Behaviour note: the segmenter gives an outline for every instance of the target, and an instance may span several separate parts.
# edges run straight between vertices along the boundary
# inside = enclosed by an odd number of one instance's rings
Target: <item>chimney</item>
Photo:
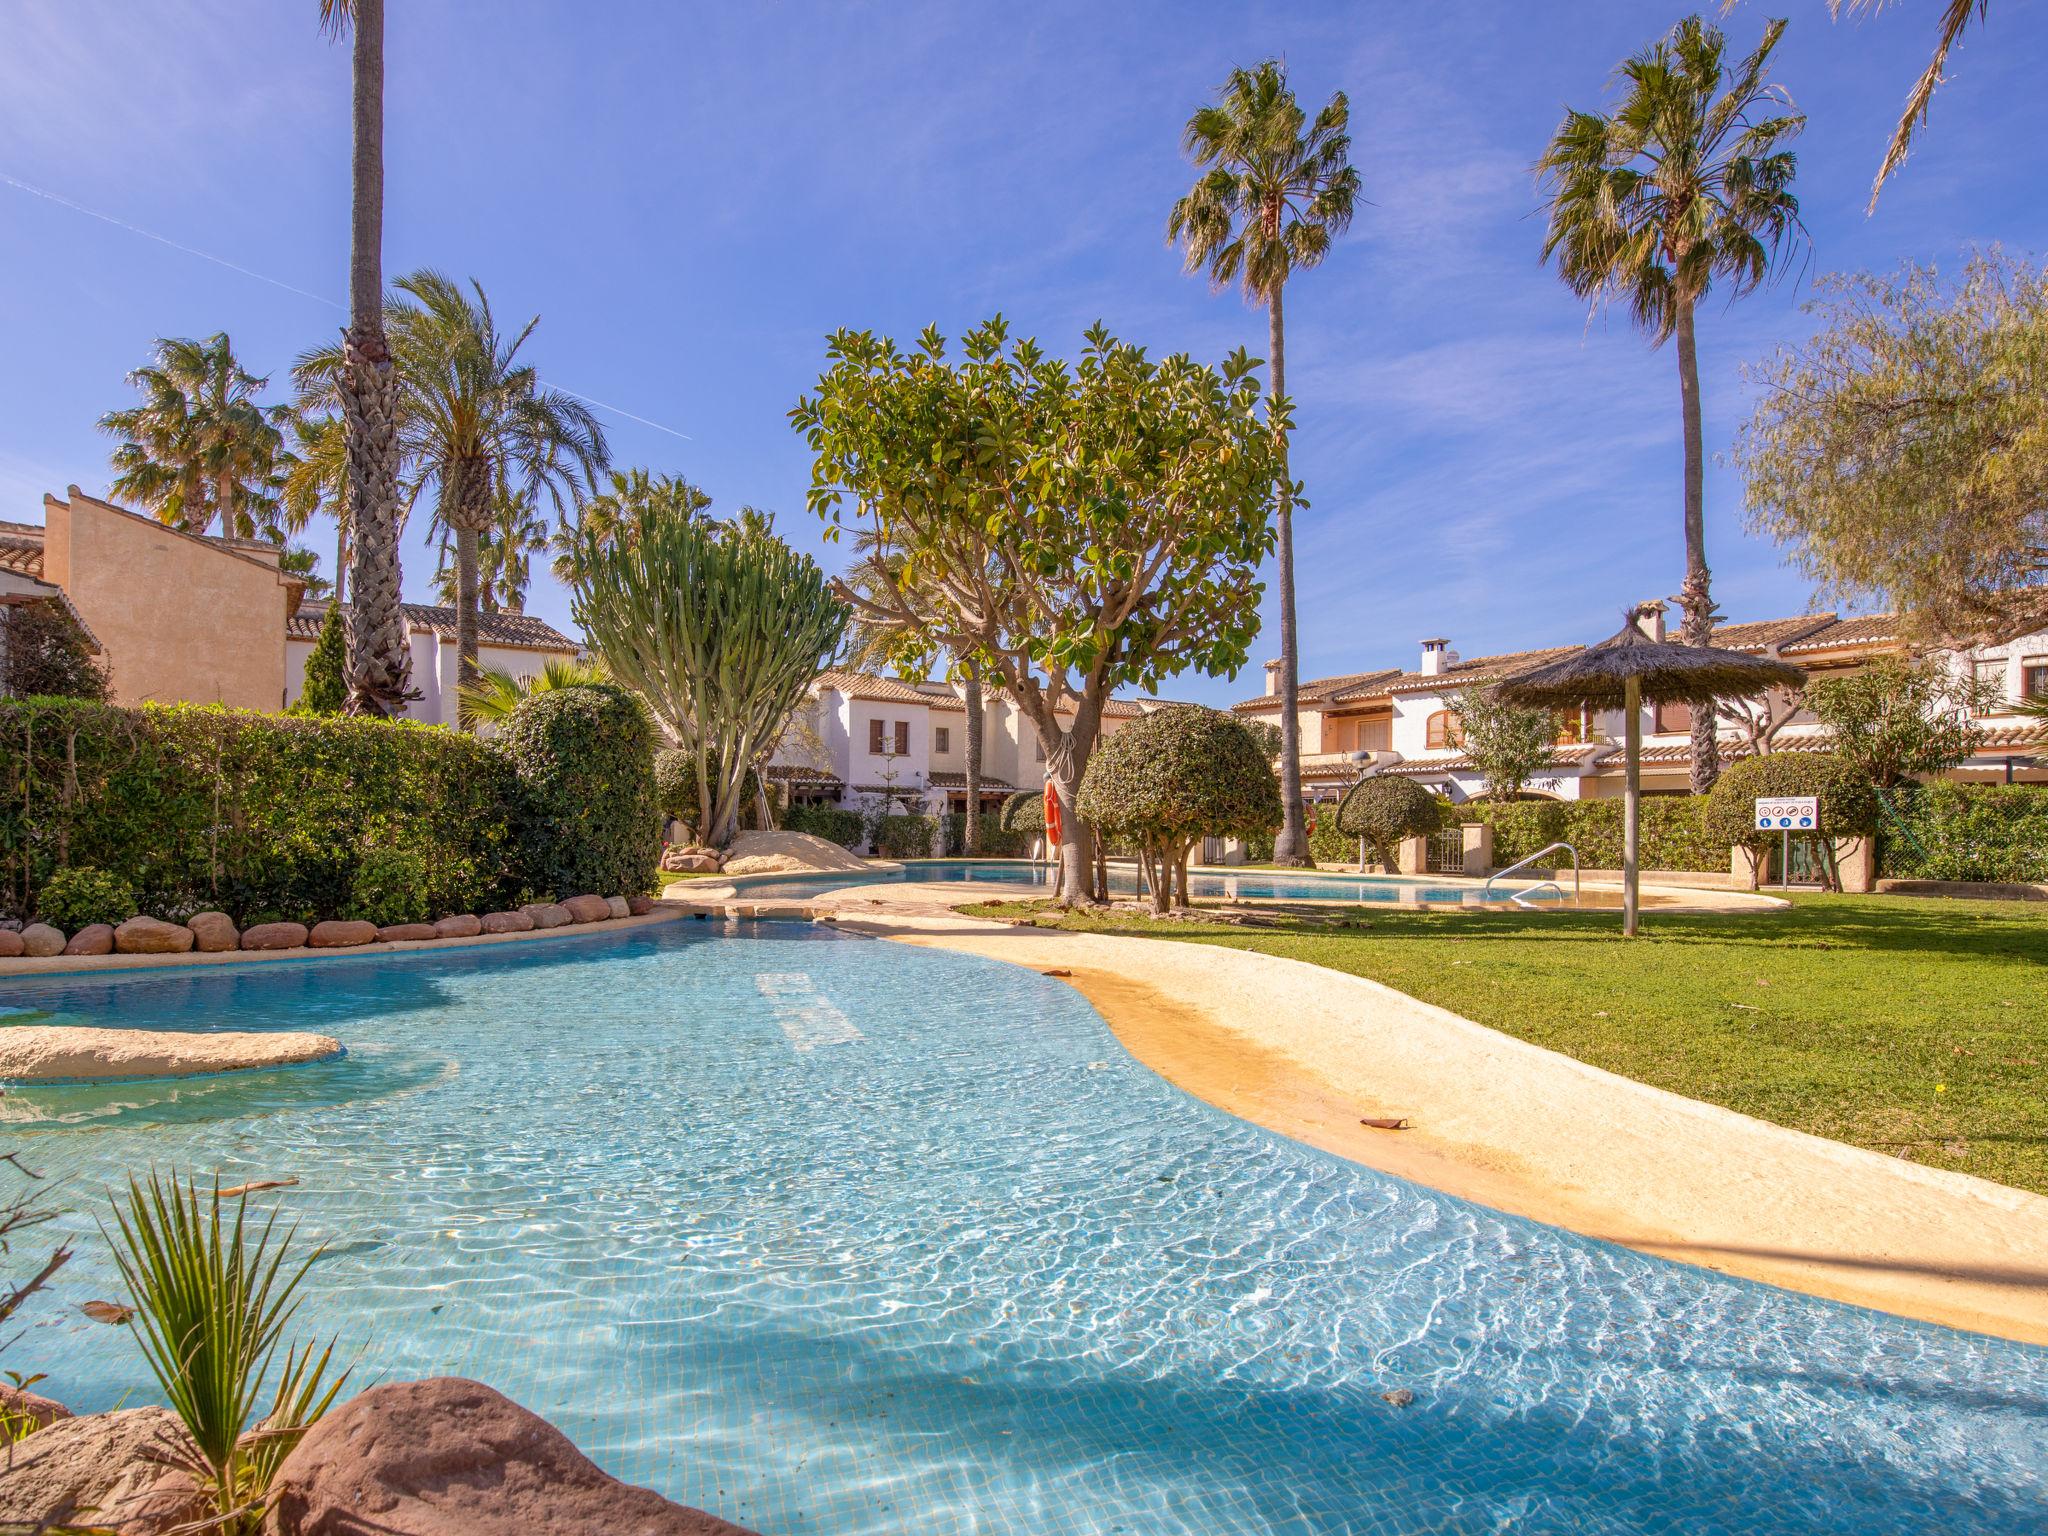
[[[1651,641],[1662,642],[1666,637],[1665,617],[1667,605],[1659,600],[1638,604],[1636,611],[1636,625]]]
[[[1279,696],[1281,690],[1281,671],[1283,663],[1278,658],[1264,663],[1265,681],[1265,695],[1269,697]]]
[[[1455,657],[1448,649],[1449,641],[1445,638],[1427,638],[1422,641],[1420,673],[1426,676],[1438,676],[1443,674]]]

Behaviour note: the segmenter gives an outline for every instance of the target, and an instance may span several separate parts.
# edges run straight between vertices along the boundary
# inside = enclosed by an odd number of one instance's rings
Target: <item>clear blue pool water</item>
[[[242,1179],[297,1176],[284,1206],[328,1243],[301,1323],[361,1351],[361,1379],[454,1372],[484,1379],[557,1421],[608,1470],[777,1536],[1105,1536],[1384,1533],[1931,1533],[2011,1536],[2048,1527],[2048,1351],[1926,1327],[1676,1266],[1481,1209],[1289,1143],[1187,1098],[1130,1059],[1076,993],[1021,969],[790,925],[679,924],[459,952],[0,984],[0,1007],[141,1027],[321,1028],[348,1043],[344,1060],[254,1076],[13,1090],[0,1100],[8,1145],[63,1186],[80,1255],[5,1360],[84,1409],[150,1395],[127,1334],[82,1319],[76,1302],[120,1294],[94,1225],[108,1183],[154,1162]]]
[[[1226,874],[1190,872],[1189,895],[1194,898],[1317,900],[1368,903],[1476,904],[1479,887],[1404,877],[1348,877],[1334,874],[1290,875],[1258,871]],[[886,869],[849,874],[745,878],[738,883],[747,899],[801,899],[862,884],[908,881],[977,882],[1040,887],[1047,885],[1046,867],[1021,861],[977,860],[931,860],[909,863],[900,872]],[[1113,894],[1135,895],[1139,887],[1134,867],[1112,864],[1108,880]],[[1537,877],[1520,877],[1496,890],[1495,901],[1505,900],[1510,890],[1529,890]],[[1556,901],[1557,891],[1537,893],[1532,899]]]

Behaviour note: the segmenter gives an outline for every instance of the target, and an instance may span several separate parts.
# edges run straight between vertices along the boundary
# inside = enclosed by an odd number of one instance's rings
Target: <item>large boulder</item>
[[[20,957],[26,952],[26,943],[18,930],[0,928],[0,959]]]
[[[68,956],[102,956],[114,952],[115,930],[111,924],[100,923],[87,925],[74,934],[62,952]]]
[[[663,872],[708,874],[718,872],[722,866],[720,856],[713,850],[685,847],[671,847],[662,856],[658,865]]]
[[[443,938],[464,937],[474,937],[482,932],[481,920],[473,914],[458,914],[440,918],[433,923],[436,935]]]
[[[535,929],[550,929],[573,924],[575,919],[564,906],[554,903],[531,903],[519,909],[531,919]]]
[[[481,919],[482,932],[489,934],[500,934],[532,931],[536,925],[534,919],[523,911],[512,910],[487,913]]]
[[[651,898],[643,894],[627,898],[628,913],[635,916],[646,915],[653,911],[654,903]]]
[[[419,942],[430,941],[440,936],[434,924],[422,922],[381,926],[377,931],[378,942]]]
[[[121,954],[161,954],[190,952],[197,940],[191,928],[143,915],[137,915],[126,920],[114,930],[114,948]]]
[[[306,925],[295,922],[273,922],[254,925],[243,931],[240,940],[240,948],[245,951],[283,950],[304,947],[310,935]]]
[[[609,1477],[546,1421],[484,1385],[456,1377],[375,1386],[324,1416],[282,1463],[272,1483],[272,1502],[262,1530],[269,1536],[492,1536],[751,1536],[743,1528]]]
[[[69,1409],[57,1401],[11,1385],[0,1384],[0,1408],[13,1416],[26,1419],[38,1428],[44,1427],[58,1419],[74,1417]]]
[[[62,930],[45,923],[33,923],[25,927],[21,933],[24,954],[30,957],[49,957],[63,954],[66,944],[66,936]]]
[[[313,925],[307,940],[308,946],[314,948],[336,948],[357,947],[376,942],[378,935],[377,925],[363,920],[326,920]]]
[[[611,915],[609,903],[604,897],[591,894],[572,896],[562,904],[578,924],[608,920]]]
[[[95,1415],[60,1418],[13,1445],[0,1468],[0,1524],[36,1529],[45,1524],[64,1527],[116,1528],[127,1536],[160,1531],[167,1525],[163,1501],[152,1493],[165,1473],[164,1458],[176,1456],[185,1446],[183,1429],[169,1409],[152,1406]]]
[[[196,950],[203,952],[223,952],[235,950],[239,945],[240,933],[230,915],[217,911],[197,913],[189,919],[186,926],[194,933]]]
[[[0,1030],[0,1081],[32,1081],[196,1075],[246,1069],[270,1068],[326,1059],[341,1054],[343,1048],[335,1038],[308,1032],[148,1030],[79,1025],[23,1024]]]
[[[623,919],[629,916],[631,912],[627,899],[622,896],[615,895],[605,898],[611,919]]]

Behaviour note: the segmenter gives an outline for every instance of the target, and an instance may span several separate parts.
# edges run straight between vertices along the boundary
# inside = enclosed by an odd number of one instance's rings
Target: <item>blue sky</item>
[[[778,510],[781,531],[836,565],[802,503],[810,465],[785,413],[820,370],[824,333],[843,324],[907,337],[931,321],[953,336],[995,310],[1062,351],[1095,319],[1159,352],[1264,351],[1264,316],[1182,272],[1162,225],[1189,176],[1178,129],[1232,65],[1280,55],[1306,102],[1347,90],[1367,204],[1326,265],[1289,288],[1290,382],[1298,402],[1295,465],[1313,505],[1299,517],[1304,676],[1412,661],[1418,637],[1445,633],[1465,655],[1609,633],[1626,602],[1675,592],[1682,569],[1676,364],[1614,319],[1592,320],[1537,261],[1542,230],[1529,168],[1565,104],[1598,105],[1612,65],[1684,14],[1665,4],[745,4],[390,0],[386,273],[427,265],[481,279],[504,316],[541,315],[531,350],[546,378],[670,430],[606,414],[617,460],[688,475],[729,511],[745,501]],[[105,489],[109,443],[94,427],[156,335],[230,332],[247,365],[282,379],[294,353],[338,329],[347,270],[348,54],[318,34],[313,0],[10,0],[0,18],[0,517],[38,519],[43,490]],[[1786,282],[1729,308],[1710,299],[1701,323],[1707,446],[1722,454],[1747,411],[1742,366],[1803,331],[1811,274],[1918,261],[1950,263],[1973,241],[2038,252],[2048,201],[2048,144],[2037,76],[2048,57],[2048,3],[2004,0],[1955,57],[1923,145],[1866,219],[1867,185],[1897,107],[1932,43],[1933,0],[1906,0],[1865,21],[1830,23],[1824,0],[1740,5],[1721,22],[1745,48],[1775,10],[1792,17],[1775,73],[1810,116],[1798,176],[1812,247]],[[1810,593],[1773,548],[1743,536],[1739,483],[1717,466],[1708,479],[1709,552],[1721,607],[1737,618],[1802,611]],[[1258,689],[1257,662],[1236,681],[1187,676],[1163,691],[1219,704]],[[21,182],[273,280],[261,281],[11,185]],[[422,518],[406,547],[408,596],[429,592]],[[566,627],[567,597],[542,576],[529,607]]]

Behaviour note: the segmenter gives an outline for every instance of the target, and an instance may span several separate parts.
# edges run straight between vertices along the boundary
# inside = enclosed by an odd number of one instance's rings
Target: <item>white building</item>
[[[454,608],[404,603],[411,658],[410,686],[421,695],[406,705],[405,717],[431,724],[455,724],[458,712],[459,658]],[[577,643],[536,617],[520,613],[478,612],[478,666],[485,671],[501,671],[521,679],[538,675],[550,658],[573,661],[580,655]],[[286,704],[295,703],[303,692],[306,665],[325,621],[329,605],[324,599],[304,601],[288,621],[286,639]]]

